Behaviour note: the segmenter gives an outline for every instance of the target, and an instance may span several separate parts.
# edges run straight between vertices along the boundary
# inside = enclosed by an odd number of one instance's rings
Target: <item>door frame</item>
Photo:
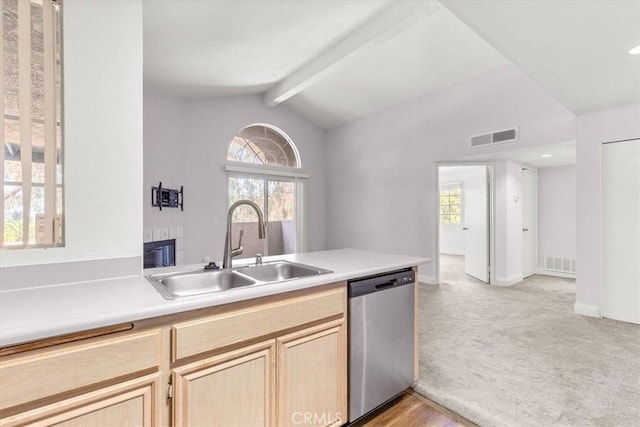
[[[488,260],[489,264],[487,267],[489,271],[489,285],[495,285],[495,190],[495,163],[492,161],[439,161],[435,162],[435,219],[435,234],[434,267],[436,283],[441,285],[440,278],[440,200],[439,194],[440,184],[440,167],[463,166],[487,166],[488,204],[488,237],[489,255]]]
[[[523,279],[538,274],[539,268],[539,244],[538,246],[539,236],[539,216],[538,212],[539,208],[539,197],[538,174],[538,168],[522,162],[521,167],[521,176],[524,176],[525,171],[535,173],[535,199],[534,221],[535,225],[534,254],[535,256],[534,271],[531,275],[525,276],[524,253],[524,205],[523,208],[523,252],[522,273]],[[521,185],[521,197],[523,205],[527,197],[524,193],[524,184]],[[522,178],[522,183],[524,183],[524,178]]]

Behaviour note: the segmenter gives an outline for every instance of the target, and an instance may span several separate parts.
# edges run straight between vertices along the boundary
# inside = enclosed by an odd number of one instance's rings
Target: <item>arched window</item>
[[[263,124],[254,124],[246,127],[237,134],[230,143],[227,156],[227,160],[235,161],[245,163],[298,168],[301,166],[299,156],[296,147],[286,134],[280,130],[272,126]]]
[[[301,161],[299,153],[291,139],[281,130],[269,124],[250,124],[236,134],[229,144],[227,154],[228,163],[225,168],[227,172],[228,196],[228,206],[239,200],[250,200],[257,204],[263,212],[267,227],[266,239],[258,241],[256,224],[258,220],[254,211],[243,206],[235,210],[232,219],[232,232],[233,244],[243,247],[242,257],[252,257],[259,253],[266,255],[277,255],[304,251],[306,246],[304,232],[304,182],[310,177],[301,170]],[[241,244],[237,244],[241,234],[244,236]]]

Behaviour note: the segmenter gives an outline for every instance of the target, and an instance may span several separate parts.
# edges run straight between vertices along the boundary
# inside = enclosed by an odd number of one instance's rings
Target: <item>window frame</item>
[[[226,183],[226,207],[228,212],[230,205],[229,195],[230,187],[230,178],[237,177],[263,180],[267,182],[271,180],[293,182],[295,194],[295,208],[296,240],[294,244],[294,253],[306,252],[308,248],[307,237],[307,222],[306,189],[310,175],[302,169],[302,159],[296,145],[285,131],[271,124],[261,123],[252,123],[242,128],[228,143],[225,157],[226,161],[224,168],[227,176]],[[297,166],[269,165],[229,159],[229,149],[235,137],[243,130],[255,126],[265,127],[279,134],[289,145],[295,156]],[[267,212],[262,212],[268,217],[268,190],[265,184],[265,201]]]
[[[439,213],[438,211],[439,223],[441,225],[460,225],[464,224],[464,202],[463,198],[464,190],[464,186],[462,181],[453,181],[449,182],[440,184],[438,191],[438,199]],[[458,218],[459,216],[459,222],[443,222],[443,216],[447,216],[451,217],[451,213],[446,214],[442,214],[441,210],[443,206],[451,207],[450,197],[448,197],[446,206],[442,204],[441,201],[442,194],[440,193],[444,190],[451,190],[453,189],[459,189],[460,194],[459,211]]]
[[[276,126],[266,123],[253,123],[244,127],[232,138],[227,147],[226,162],[234,164],[249,165],[257,167],[292,169],[302,169],[302,160],[297,147],[286,133]],[[234,138],[240,134],[245,129],[253,127],[259,127],[261,126],[269,129],[280,135],[285,140],[292,150],[296,161],[296,166],[278,166],[255,163],[245,162],[238,160],[232,160],[228,158],[229,150]]]
[[[19,40],[16,54],[18,58],[17,76],[18,80],[18,115],[7,113],[4,106],[0,122],[0,189],[4,196],[0,200],[0,250],[10,250],[65,247],[66,243],[65,233],[64,136],[64,91],[63,0],[45,0],[41,2],[29,0],[18,4],[18,38],[24,37],[25,31],[19,27],[26,8],[30,9],[29,20],[33,20],[31,12],[32,3],[41,3],[43,48],[42,47],[44,85],[42,94],[45,98],[42,118],[33,117],[33,112],[23,113],[32,109],[32,97],[35,89],[31,70],[28,74],[29,78],[25,80],[22,76],[26,53]],[[22,219],[23,237],[21,243],[8,243],[4,241],[5,223],[5,211],[4,190],[5,186],[20,186],[22,194]],[[18,122],[21,129],[19,141],[21,156],[22,179],[18,180],[5,179],[5,126],[5,120],[13,120]],[[36,163],[32,159],[33,154],[32,135],[35,124],[42,124],[44,134],[43,157],[45,178],[43,183],[34,182],[31,175],[32,165]],[[44,213],[34,214],[31,205],[32,192],[33,188],[44,188]],[[4,83],[5,71],[3,66],[0,70],[0,96],[5,103],[6,92]],[[38,216],[43,217],[43,231],[45,242],[38,242]],[[0,27],[3,31],[1,55],[4,63],[4,45],[5,41],[4,28],[4,5]],[[31,69],[34,55],[33,47],[28,48],[29,68]],[[35,226],[35,241],[30,242],[30,226]],[[27,38],[33,39],[33,27]],[[25,95],[27,84],[31,86]]]
[[[231,205],[229,195],[231,178],[245,178],[267,181],[281,181],[294,183],[295,199],[295,213],[294,217],[296,225],[296,240],[294,244],[294,253],[307,252],[306,211],[306,188],[309,175],[304,173],[285,173],[279,174],[269,168],[268,170],[264,170],[264,166],[259,166],[244,168],[240,168],[233,165],[225,165],[226,177],[226,210],[228,211]],[[262,212],[265,216],[265,221],[268,221],[268,190],[265,184],[265,198],[266,212]],[[265,256],[271,255],[265,252]]]

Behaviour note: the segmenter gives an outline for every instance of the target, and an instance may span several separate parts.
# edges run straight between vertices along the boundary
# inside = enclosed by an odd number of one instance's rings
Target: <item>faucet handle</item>
[[[262,265],[262,254],[260,253],[256,253],[255,265],[258,266],[258,265]]]
[[[239,240],[238,247],[236,248],[232,248],[230,253],[232,258],[233,257],[234,257],[242,254],[243,252],[242,240],[244,232],[243,230],[240,230],[239,235]]]
[[[239,235],[239,239],[238,248],[241,248],[242,246],[242,241],[244,233],[244,230],[240,230]]]

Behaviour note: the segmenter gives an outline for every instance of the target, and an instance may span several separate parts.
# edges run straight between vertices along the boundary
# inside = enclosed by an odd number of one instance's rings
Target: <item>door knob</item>
[[[463,227],[462,229],[463,231],[467,231],[469,229],[467,227]]]
[[[523,228],[523,232],[528,232],[529,231],[528,228]]]

